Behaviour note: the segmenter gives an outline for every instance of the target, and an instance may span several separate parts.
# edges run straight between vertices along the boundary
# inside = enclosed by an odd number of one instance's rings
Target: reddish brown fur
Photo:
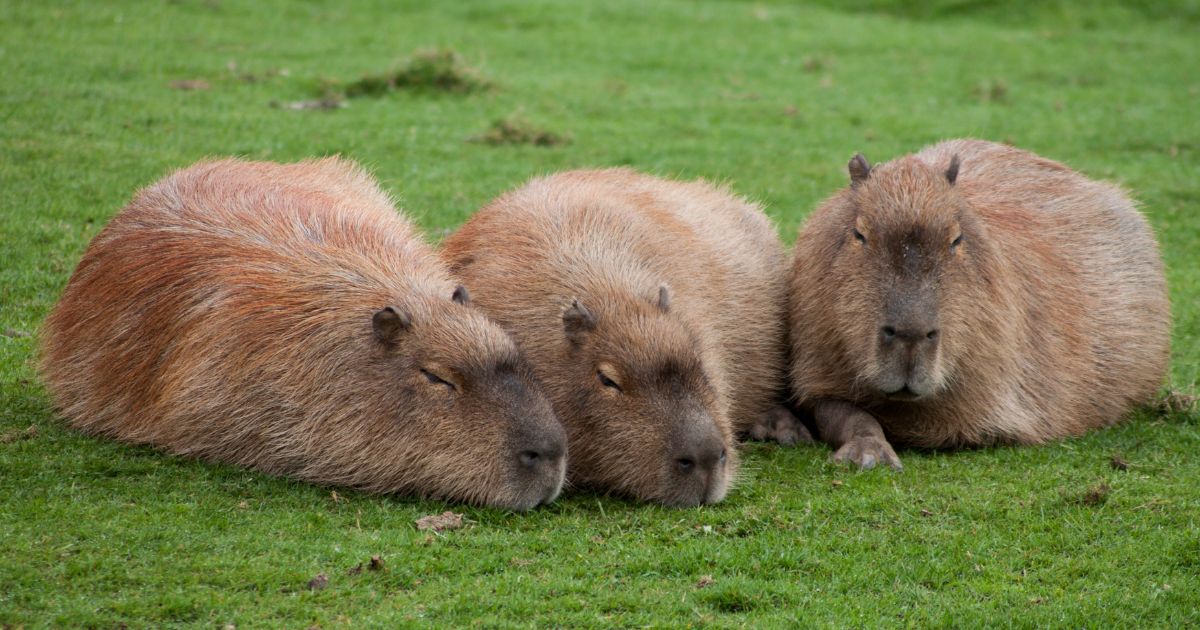
[[[574,483],[674,505],[689,505],[722,500],[736,471],[734,432],[745,430],[771,410],[783,386],[785,364],[786,256],[771,224],[757,207],[703,182],[679,183],[646,176],[627,169],[570,172],[537,179],[487,205],[445,242],[443,255],[482,309],[513,334],[529,359],[568,432],[571,455],[569,477]],[[726,452],[727,462],[715,465],[703,480],[673,467],[689,445],[702,443]],[[586,330],[586,317],[574,342],[568,335],[575,298],[596,319],[594,330]],[[597,372],[619,385],[621,392],[604,384]],[[670,305],[658,307],[663,285]]]
[[[874,168],[863,180],[828,199],[805,223],[795,249],[792,289],[793,386],[796,397],[820,411],[822,402],[848,401],[869,412],[892,441],[924,447],[1038,443],[1118,422],[1132,406],[1147,401],[1161,385],[1168,362],[1169,315],[1164,276],[1152,230],[1127,196],[1116,186],[1087,179],[1063,165],[1008,146],[973,140],[947,141]],[[885,345],[893,339],[883,327],[890,318],[916,322],[914,330],[937,332],[936,341],[914,341],[909,378],[916,400],[895,400],[882,392],[906,381]],[[833,442],[851,443],[869,432],[851,428]],[[954,185],[945,176],[954,155],[962,162]],[[825,407],[831,417],[855,415],[849,407]],[[873,459],[858,452],[841,454],[869,466]]]
[[[158,446],[175,453],[242,465],[323,484],[350,486],[372,492],[419,494],[524,510],[556,496],[563,480],[565,435],[509,336],[479,313],[451,299],[455,286],[445,269],[370,177],[347,161],[330,159],[286,165],[228,160],[202,163],[178,172],[139,193],[92,242],[43,329],[41,372],[63,417],[82,431]],[[385,306],[411,318],[411,326],[384,340],[373,326],[373,315]],[[521,453],[533,449],[547,456],[542,466],[521,465]],[[456,385],[457,391],[430,378],[422,369]]]

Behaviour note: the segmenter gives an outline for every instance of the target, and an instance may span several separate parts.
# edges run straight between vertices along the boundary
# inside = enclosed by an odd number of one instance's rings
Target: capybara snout
[[[328,159],[287,165],[226,160],[198,164],[178,172],[139,193],[92,242],[42,331],[41,373],[61,414],[78,429],[205,459],[226,462],[322,484],[348,486],[371,492],[421,495],[522,510],[555,499],[564,480],[566,435],[510,336],[468,304],[471,299],[368,175],[344,160]]]
[[[923,287],[906,291],[902,289],[889,291],[885,299],[882,322],[876,333],[874,383],[879,392],[887,397],[904,400],[911,400],[933,393],[939,387],[938,368],[940,341],[939,318],[935,291]]]
[[[729,479],[726,468],[729,450],[713,420],[706,415],[699,414],[682,418],[671,440],[666,475],[669,480],[664,486],[674,490],[661,498],[667,505],[689,506],[722,501],[728,491]]]

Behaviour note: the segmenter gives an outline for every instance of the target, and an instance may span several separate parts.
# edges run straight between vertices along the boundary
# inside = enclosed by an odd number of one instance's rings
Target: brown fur
[[[565,435],[510,337],[466,303],[443,266],[367,174],[346,161],[329,159],[286,165],[227,160],[203,163],[179,171],[141,192],[92,242],[42,331],[41,373],[61,414],[82,431],[161,447],[174,453],[237,464],[322,484],[356,487],[370,492],[418,494],[524,510],[555,498],[563,481]],[[544,457],[531,462],[529,451]]]
[[[892,442],[925,447],[1039,443],[1118,422],[1132,406],[1147,401],[1162,384],[1169,357],[1169,313],[1164,276],[1152,230],[1127,196],[1115,185],[1092,181],[1062,165],[1015,148],[976,140],[953,140],[863,172],[864,164],[851,163],[852,186],[829,198],[807,221],[795,246],[791,312],[794,394],[832,419],[853,416],[852,408],[837,405],[845,400],[870,413]],[[871,433],[848,427],[844,436],[824,436],[836,445],[868,452],[840,454],[867,466],[888,453],[852,442]],[[911,389],[890,396],[884,393],[902,385]]]
[[[757,207],[703,182],[675,183],[623,169],[569,172],[537,179],[487,205],[444,243],[443,255],[484,311],[512,333],[527,355],[568,432],[571,454],[569,477],[573,483],[673,505],[721,501],[737,469],[734,432],[746,430],[771,409],[783,385],[785,365],[786,255],[769,221]],[[705,471],[676,467],[696,445],[725,451],[726,461]],[[606,386],[600,374],[622,389]]]

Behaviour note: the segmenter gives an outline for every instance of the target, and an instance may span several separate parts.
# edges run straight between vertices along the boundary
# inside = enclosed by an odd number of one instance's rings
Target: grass
[[[80,436],[56,421],[31,366],[36,330],[88,242],[138,187],[204,156],[234,154],[277,161],[340,153],[368,164],[435,239],[493,196],[537,173],[573,167],[627,164],[666,176],[715,178],[764,203],[788,243],[818,200],[846,182],[845,160],[857,150],[878,162],[944,137],[973,136],[1012,142],[1131,188],[1155,226],[1168,267],[1175,325],[1171,385],[1186,394],[1200,379],[1200,181],[1198,4],[1193,0],[1118,3],[856,0],[799,6],[775,2],[361,2],[189,0],[97,3],[0,1],[0,436],[0,626],[53,627],[320,627],[417,625],[556,626],[1182,626],[1200,624],[1200,415],[1173,402],[1109,430],[1037,448],[903,453],[905,472],[855,472],[828,463],[826,448],[750,445],[743,482],[725,503],[699,510],[669,510],[576,492],[530,515],[343,493]],[[425,49],[453,51],[494,88],[459,92],[399,89],[324,106],[299,107],[328,78],[345,83],[395,69],[399,60]],[[553,146],[467,141],[515,112],[573,141]],[[466,528],[438,533],[416,530],[415,519],[449,509],[465,514]],[[350,573],[379,554],[383,568]],[[323,589],[307,587],[321,573],[329,580]]]

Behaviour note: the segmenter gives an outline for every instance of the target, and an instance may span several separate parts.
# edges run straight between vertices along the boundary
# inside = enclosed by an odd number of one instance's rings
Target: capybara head
[[[348,162],[332,159],[289,165],[222,160],[186,168],[141,192],[92,242],[43,328],[41,372],[61,414],[80,430],[323,484],[349,486],[372,492],[414,494],[523,510],[553,500],[561,489],[566,469],[566,434],[511,337],[471,305],[466,290],[453,284],[443,264],[416,235],[369,176]]]
[[[845,354],[858,362],[856,387],[868,396],[907,401],[922,400],[940,393],[951,382],[958,355],[956,342],[965,331],[963,313],[974,306],[985,279],[990,249],[984,227],[955,189],[959,165],[957,157],[935,169],[909,156],[874,168],[859,154],[849,162],[851,184],[824,235],[823,253],[833,258],[829,290],[833,292],[841,344],[850,351]]]
[[[566,472],[566,435],[528,366],[509,336],[474,310],[465,307],[469,299],[465,288],[456,288],[452,299],[381,308],[371,316],[373,355],[372,395],[399,414],[379,416],[381,439],[371,441],[391,452],[375,454],[383,461],[409,461],[397,471],[426,470],[429,482],[415,484],[415,488],[445,486],[444,496],[524,511],[557,498]]]
[[[736,453],[730,437],[715,423],[717,397],[700,360],[697,340],[670,312],[670,290],[662,285],[655,296],[635,297],[621,291],[591,295],[587,301],[576,299],[563,310],[562,323],[569,371],[559,379],[559,398],[568,401],[574,422],[567,422],[573,444],[586,441],[586,446],[572,448],[572,482],[618,489],[640,499],[684,507],[723,500],[736,467]]]

